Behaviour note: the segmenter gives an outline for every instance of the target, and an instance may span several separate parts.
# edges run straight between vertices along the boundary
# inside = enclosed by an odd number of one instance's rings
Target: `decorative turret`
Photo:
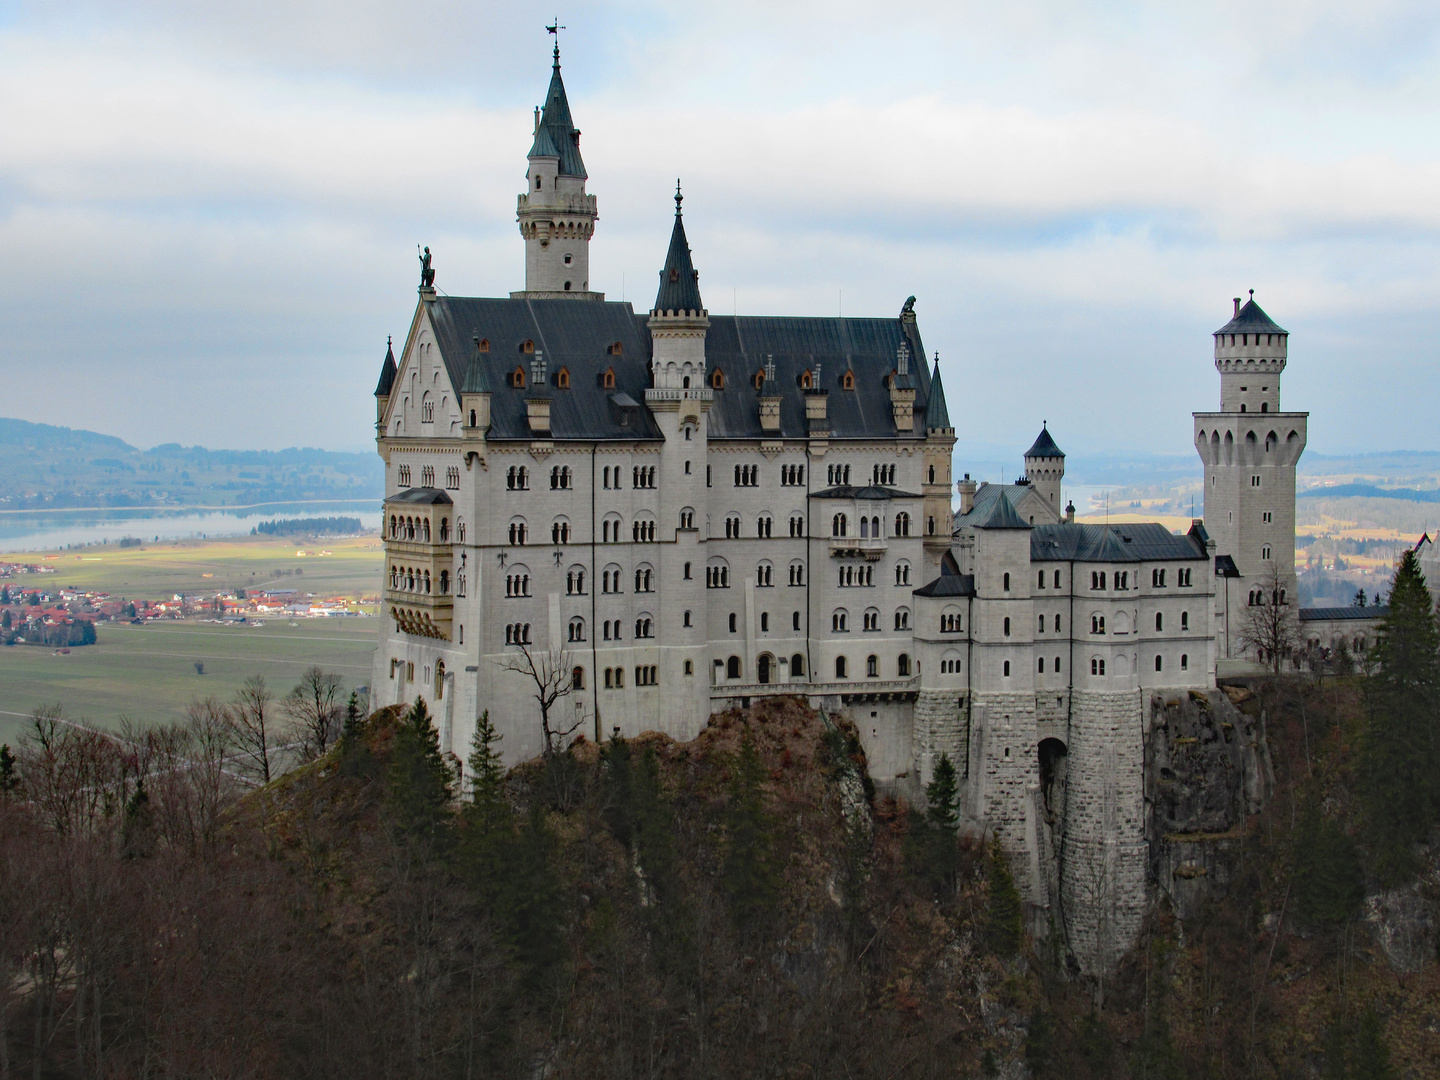
[[[1062,515],[1061,489],[1065,468],[1065,456],[1048,432],[1048,425],[1042,424],[1042,431],[1024,457],[1025,477],[1037,493],[1043,497],[1055,513],[1057,521]]]
[[[393,353],[392,339],[387,335],[387,350],[377,386],[374,393],[377,400],[377,426],[383,422],[385,412],[398,369]]]
[[[1288,333],[1271,319],[1255,301],[1251,290],[1249,300],[1242,305],[1241,298],[1233,298],[1234,314],[1232,320],[1215,333],[1215,367],[1221,375],[1221,412],[1279,412],[1280,376],[1286,366],[1288,347]]]
[[[675,215],[669,247],[660,277],[659,290],[648,321],[652,339],[652,386],[657,392],[698,391],[705,383],[705,339],[710,323],[698,289],[698,272],[694,269],[683,221],[682,208],[683,196],[677,179],[675,202]]]
[[[537,108],[534,140],[528,155],[527,192],[518,197],[517,219],[526,244],[526,290],[511,294],[513,298],[554,298],[603,299],[603,294],[589,292],[588,248],[597,216],[595,197],[585,192],[586,173],[579,147],[580,131],[574,127],[561,75],[558,44],[554,50],[552,76],[543,111]]]
[[[468,369],[459,390],[462,410],[462,426],[467,437],[479,436],[490,427],[490,391],[482,359],[482,344],[478,336],[473,339],[474,349]]]
[[[939,370],[937,353],[935,359],[929,395],[926,407],[926,427],[928,432],[936,432],[953,436],[954,429],[950,421],[943,385]]]
[[[949,549],[953,531],[950,495],[951,466],[955,435],[949,416],[939,366],[937,352],[925,409],[925,501],[927,554],[941,554]]]

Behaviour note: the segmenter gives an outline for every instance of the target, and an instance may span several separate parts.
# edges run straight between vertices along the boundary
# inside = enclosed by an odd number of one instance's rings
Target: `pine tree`
[[[947,754],[942,752],[932,781],[926,787],[928,807],[927,816],[932,825],[953,834],[959,825],[956,804],[958,793],[958,784],[956,771]]]
[[[0,797],[7,797],[18,788],[20,780],[16,759],[8,744],[0,744]]]
[[[726,840],[724,879],[730,902],[731,917],[737,926],[744,928],[763,923],[772,910],[779,884],[772,839],[772,822],[766,808],[761,783],[765,773],[750,733],[747,728],[732,768],[728,802],[724,817]]]
[[[479,719],[472,740],[472,749],[468,759],[470,774],[470,800],[467,811],[478,826],[488,832],[510,822],[510,810],[504,794],[505,769],[497,744],[504,738],[497,733],[486,709]]]
[[[1296,916],[1306,925],[1319,928],[1332,928],[1347,922],[1357,912],[1364,893],[1363,873],[1354,843],[1337,822],[1325,818],[1313,800],[1306,805],[1295,833],[1293,859],[1293,892]]]
[[[438,734],[431,721],[424,699],[417,697],[415,704],[398,726],[388,770],[386,800],[394,827],[401,834],[414,840],[443,841],[454,778],[440,751]]]
[[[137,782],[135,790],[126,802],[121,831],[121,845],[123,858],[144,858],[153,854],[155,846],[153,814],[142,776]]]
[[[346,704],[346,713],[341,732],[341,742],[352,745],[359,740],[362,730],[362,717],[357,691],[352,691]]]
[[[1440,637],[1430,596],[1415,553],[1406,551],[1393,579],[1389,609],[1371,657],[1376,669],[1367,683],[1368,720],[1360,762],[1361,789],[1367,837],[1378,877],[1386,884],[1394,884],[1413,876],[1418,867],[1413,851],[1414,845],[1425,840],[1440,799],[1433,766],[1437,747],[1437,707],[1440,703]]]
[[[1000,843],[997,839],[992,843],[988,879],[988,909],[984,932],[987,947],[995,954],[1007,958],[1017,954],[1023,942],[1023,908],[1021,899]]]

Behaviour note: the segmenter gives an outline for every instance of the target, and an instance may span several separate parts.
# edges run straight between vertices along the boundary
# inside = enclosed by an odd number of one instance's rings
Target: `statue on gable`
[[[913,296],[908,297],[903,306],[901,314],[904,315],[914,313],[914,306],[916,302],[916,297],[912,295]]]
[[[435,271],[432,266],[432,258],[430,250],[427,245],[419,257],[421,264],[421,288],[432,288],[435,276]]]

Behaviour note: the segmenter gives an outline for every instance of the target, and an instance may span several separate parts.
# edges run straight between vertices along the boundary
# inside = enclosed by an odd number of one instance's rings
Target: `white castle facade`
[[[1062,504],[1063,454],[1043,429],[1015,485],[951,484],[955,434],[937,363],[928,367],[912,300],[893,319],[712,316],[703,304],[677,198],[673,231],[654,306],[640,314],[589,289],[589,246],[597,217],[560,75],[558,52],[517,212],[526,252],[526,289],[495,299],[442,296],[426,281],[398,359],[388,351],[377,390],[377,446],[386,466],[384,618],[371,681],[373,706],[426,699],[448,751],[465,758],[478,714],[488,709],[509,762],[538,755],[543,742],[535,679],[514,669],[523,653],[564,672],[573,689],[556,703],[550,725],[596,739],[655,730],[691,739],[718,709],[766,695],[796,694],[858,726],[876,783],[915,794],[944,752],[958,765],[966,819],[1006,844],[1028,903],[1079,911],[1101,865],[1122,943],[1137,929],[1145,897],[1143,758],[1149,699],[1214,686],[1217,663],[1240,653],[1229,632],[1272,565],[1282,568],[1292,595],[1295,463],[1305,443],[1305,414],[1278,412],[1287,337],[1251,300],[1216,337],[1222,411],[1195,414],[1196,445],[1205,461],[1206,519],[1179,536],[1159,524],[1085,526]],[[1077,914],[1065,930],[1082,964],[1096,963],[1098,927]]]

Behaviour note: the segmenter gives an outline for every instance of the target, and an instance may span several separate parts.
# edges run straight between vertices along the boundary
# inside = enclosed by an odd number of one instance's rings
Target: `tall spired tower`
[[[1194,413],[1195,444],[1204,464],[1204,521],[1214,542],[1224,582],[1217,582],[1216,601],[1223,620],[1219,628],[1218,659],[1255,658],[1253,648],[1244,640],[1251,607],[1277,603],[1298,606],[1294,560],[1296,466],[1306,444],[1308,412],[1280,412],[1280,376],[1287,364],[1288,336],[1252,299],[1244,304],[1236,297],[1233,319],[1214,334],[1214,363],[1221,376],[1220,412]]]
[[[537,108],[533,143],[528,155],[527,191],[518,197],[517,217],[526,252],[526,290],[510,294],[515,299],[569,298],[603,300],[603,294],[589,290],[589,244],[597,217],[595,197],[585,193],[587,176],[579,147],[580,131],[574,127],[561,75],[558,42],[553,53],[552,76],[543,109]]]

